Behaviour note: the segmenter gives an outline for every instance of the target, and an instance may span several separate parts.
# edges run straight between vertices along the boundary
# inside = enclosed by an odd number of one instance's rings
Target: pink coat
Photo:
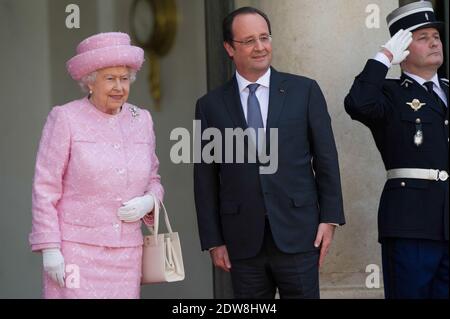
[[[43,132],[37,156],[32,195],[32,212],[33,216],[32,229],[29,239],[33,251],[60,246],[62,240],[109,247],[134,247],[142,244],[141,221],[130,223],[121,222],[116,214],[118,209],[125,201],[151,192],[158,200],[162,200],[164,192],[158,173],[159,162],[155,153],[155,138],[152,119],[149,112],[126,103],[118,115],[108,115],[98,110],[85,98],[53,108],[48,117]],[[145,217],[143,222],[150,223]]]

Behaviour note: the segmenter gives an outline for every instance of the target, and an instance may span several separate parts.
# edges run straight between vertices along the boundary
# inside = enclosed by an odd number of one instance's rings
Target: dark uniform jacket
[[[351,117],[367,126],[371,131],[378,149],[381,154],[386,170],[401,168],[415,168],[444,170],[448,172],[449,162],[449,144],[448,113],[425,88],[411,78],[404,74],[397,80],[385,80],[389,68],[375,60],[369,60],[361,74],[357,76],[349,94],[345,100],[345,109]],[[384,187],[379,205],[378,220],[379,240],[388,237],[445,240],[449,239],[449,181],[432,181],[420,179],[392,179],[387,181]],[[422,144],[416,146],[414,138],[418,130],[422,130],[423,134]],[[441,88],[445,91],[448,100],[448,80],[440,79]],[[416,98],[415,104],[426,103],[416,111],[410,106]]]

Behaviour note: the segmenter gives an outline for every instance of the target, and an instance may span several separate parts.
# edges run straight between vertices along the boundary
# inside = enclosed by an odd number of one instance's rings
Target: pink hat
[[[144,51],[138,47],[130,45],[130,39],[129,34],[117,32],[111,32],[109,33],[100,33],[92,36],[82,41],[77,47],[77,55],[70,59],[66,64],[67,69],[69,73],[74,80],[79,81],[82,77],[102,68],[117,66],[127,66],[137,71],[140,69],[144,61]]]

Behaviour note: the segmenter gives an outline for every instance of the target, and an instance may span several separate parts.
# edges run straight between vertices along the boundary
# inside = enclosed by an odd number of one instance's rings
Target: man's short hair
[[[268,26],[269,32],[270,35],[271,33],[271,26],[270,21],[267,15],[263,12],[253,7],[243,7],[231,12],[228,16],[227,15],[223,21],[223,41],[229,43],[232,47],[233,45],[233,36],[232,27],[235,17],[239,15],[248,14],[257,14],[263,17],[265,20]]]

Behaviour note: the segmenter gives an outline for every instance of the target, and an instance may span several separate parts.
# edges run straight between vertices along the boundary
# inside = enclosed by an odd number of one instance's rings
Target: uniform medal
[[[405,103],[410,106],[414,111],[415,112],[419,111],[422,107],[426,105],[426,103],[421,103],[420,100],[416,99],[415,99],[411,102]]]
[[[418,129],[420,130],[416,130],[416,134],[414,136],[414,144],[418,147],[422,145],[423,141],[423,134],[422,130]]]

